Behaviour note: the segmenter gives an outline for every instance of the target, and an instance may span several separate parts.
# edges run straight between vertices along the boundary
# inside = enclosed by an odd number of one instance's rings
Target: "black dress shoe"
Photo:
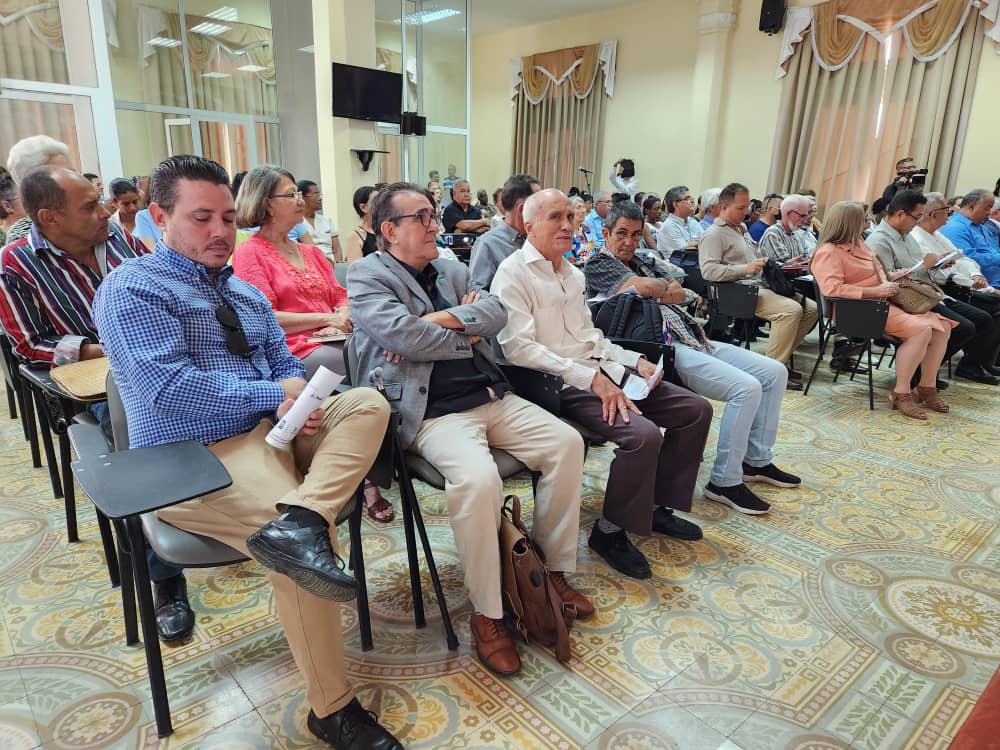
[[[869,368],[858,363],[856,364],[851,358],[844,356],[834,355],[830,362],[830,368],[835,371],[844,372],[848,373],[853,372],[860,375],[868,374]]]
[[[974,364],[966,365],[964,360],[955,370],[955,375],[961,378],[988,385],[996,385],[1000,384],[1000,378],[991,374],[980,364]]]
[[[677,517],[673,511],[662,507],[654,509],[652,524],[654,531],[678,539],[690,541],[695,541],[703,538],[702,529],[697,525],[684,519]]]
[[[157,631],[161,641],[168,643],[183,640],[189,637],[194,630],[195,616],[187,600],[186,581],[182,574],[177,575],[154,584],[155,592],[155,615]]]
[[[627,576],[638,579],[648,579],[653,575],[646,559],[642,554],[630,541],[624,529],[608,533],[602,532],[595,523],[587,544],[614,569]]]
[[[355,598],[358,590],[357,580],[344,570],[344,561],[332,551],[328,526],[324,523],[317,525],[302,525],[292,520],[285,514],[261,528],[247,539],[247,545],[252,556],[266,568],[288,576],[303,589],[319,597],[336,601],[347,601]]]
[[[1000,376],[1000,366],[994,366],[984,366],[984,369],[990,374],[996,376]]]
[[[307,726],[316,737],[330,744],[337,750],[404,750],[403,745],[383,727],[378,723],[376,715],[364,709],[357,699],[353,699],[350,703],[342,709],[321,719],[310,709],[307,719]]]

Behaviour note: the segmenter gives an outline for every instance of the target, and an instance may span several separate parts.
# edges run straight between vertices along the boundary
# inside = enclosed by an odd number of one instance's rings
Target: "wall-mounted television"
[[[332,63],[332,72],[333,116],[400,124],[402,108],[403,78],[401,74],[374,69],[337,63]]]

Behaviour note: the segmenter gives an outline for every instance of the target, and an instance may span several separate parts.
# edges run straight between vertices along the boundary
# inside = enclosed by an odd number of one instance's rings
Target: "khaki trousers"
[[[795,349],[817,322],[818,316],[815,302],[798,294],[791,298],[777,294],[770,289],[760,288],[755,309],[755,316],[771,322],[768,344],[766,355],[786,365]]]
[[[466,411],[424,420],[410,448],[434,465],[446,480],[445,495],[457,548],[465,570],[465,581],[475,611],[495,620],[503,617],[498,535],[503,497],[502,481],[489,448],[503,449],[541,476],[536,489],[532,536],[544,553],[551,571],[573,572],[576,568],[582,474],[584,456],[583,441],[576,430],[541,408],[511,393],[500,399]]]
[[[277,516],[281,506],[296,504],[320,513],[330,524],[333,538],[334,522],[368,472],[381,445],[389,417],[389,405],[375,390],[358,387],[324,402],[325,419],[316,436],[296,438],[292,449],[276,450],[263,441],[273,423],[264,419],[254,430],[207,446],[232,474],[233,484],[223,490],[158,511],[159,518],[181,529],[217,539],[249,556],[245,539]],[[269,572],[277,613],[297,665],[305,678],[307,703],[322,718],[344,707],[354,696],[346,678],[338,603],[309,594],[284,575]]]

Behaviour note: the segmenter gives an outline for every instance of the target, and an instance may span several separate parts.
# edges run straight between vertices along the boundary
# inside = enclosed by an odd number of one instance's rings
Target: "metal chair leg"
[[[68,434],[63,431],[58,433],[59,451],[60,464],[62,477],[64,506],[65,510],[68,542],[79,542],[75,500],[75,491],[74,478],[71,467],[72,455]]]
[[[8,382],[5,386],[6,390],[6,395],[10,419],[17,419],[18,415],[17,406],[13,388]]]
[[[866,349],[868,365],[868,385],[869,395],[870,411],[874,411],[874,397],[873,374],[871,351],[871,340],[866,341]]]
[[[826,344],[830,337],[828,328],[826,336],[821,336],[821,344],[820,349],[803,392],[803,396],[808,395],[809,389],[814,378],[820,363],[825,355]]]
[[[22,381],[19,384],[19,396],[21,405],[22,427],[25,432],[25,437],[29,444],[33,468],[40,468],[41,462],[38,439],[38,428],[34,406],[33,392],[27,384]]]
[[[107,517],[95,507],[95,511],[99,527],[109,577],[112,587],[118,587],[121,581],[119,567],[119,563],[115,549],[115,543],[110,523]]]
[[[162,738],[172,734],[172,727],[169,704],[155,618],[155,611],[145,552],[145,544],[140,519],[136,516],[130,516],[125,521],[128,533],[128,540],[135,581],[141,627],[158,736]]]
[[[350,559],[353,572],[359,585],[357,597],[357,604],[362,651],[369,651],[373,649],[373,641],[363,548],[361,534],[362,511],[365,506],[365,500],[362,483],[356,491],[355,496],[355,509],[348,520],[351,549]]]
[[[117,558],[121,583],[121,592],[124,626],[126,638],[126,645],[134,646],[139,643],[136,603],[136,595],[131,556],[124,522],[119,519],[113,522],[118,544],[118,554]]]
[[[397,479],[400,489],[402,512],[407,551],[413,601],[415,626],[422,629],[426,624],[423,602],[414,528],[413,511],[417,501],[411,478],[405,463],[405,455],[400,449],[397,438],[396,452],[397,470]]]
[[[415,522],[421,541],[432,584],[438,604],[446,634],[446,640],[449,650],[458,650],[458,640],[453,627],[438,573],[423,520],[421,511],[418,504],[414,502],[412,507]]]
[[[54,496],[59,499],[63,497],[62,485],[55,457],[50,428],[50,413],[42,395],[37,389],[31,388],[37,417],[37,423],[45,455]]]

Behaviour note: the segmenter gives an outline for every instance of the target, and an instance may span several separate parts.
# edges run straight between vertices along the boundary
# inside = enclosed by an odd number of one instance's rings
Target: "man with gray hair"
[[[11,147],[7,159],[7,168],[16,185],[29,173],[36,168],[48,165],[74,169],[71,154],[66,145],[46,135],[37,135],[20,140]],[[28,235],[31,230],[31,217],[25,216],[10,227],[6,235],[5,242],[10,244]]]
[[[701,195],[699,201],[703,215],[700,224],[705,232],[713,224],[718,215],[720,207],[719,198],[722,189],[719,187],[715,187],[705,190]]]
[[[452,233],[457,232],[479,234],[487,232],[490,228],[490,220],[482,216],[481,209],[471,202],[471,187],[469,182],[459,178],[451,189],[452,200],[443,211],[442,218],[443,227],[446,233]]]
[[[988,189],[977,189],[968,193],[963,197],[959,210],[954,213],[940,230],[954,245],[979,264],[983,275],[991,286],[1000,288],[1000,244],[995,236],[986,228],[986,224],[994,207],[994,197]]]
[[[687,248],[692,249],[697,248],[704,231],[701,225],[694,217],[695,203],[687,186],[676,186],[666,191],[664,203],[669,215],[663,222],[657,234],[657,242],[656,251],[666,260],[673,251]]]
[[[594,196],[593,207],[586,217],[581,228],[584,235],[588,242],[594,245],[593,251],[598,250],[604,246],[603,223],[612,204],[611,194],[606,191],[599,191]]]
[[[489,290],[494,275],[501,262],[523,244],[525,233],[523,218],[523,206],[528,197],[542,188],[536,177],[529,175],[519,174],[511,176],[505,183],[500,194],[500,202],[504,212],[500,225],[491,229],[478,239],[472,249],[469,270],[472,283],[480,290]]]
[[[796,194],[792,194],[785,197],[780,204],[780,219],[764,231],[759,240],[759,250],[764,256],[772,259],[782,267],[791,264],[795,270],[804,270],[808,263],[808,258],[795,232],[808,221],[809,203],[806,197]]]

